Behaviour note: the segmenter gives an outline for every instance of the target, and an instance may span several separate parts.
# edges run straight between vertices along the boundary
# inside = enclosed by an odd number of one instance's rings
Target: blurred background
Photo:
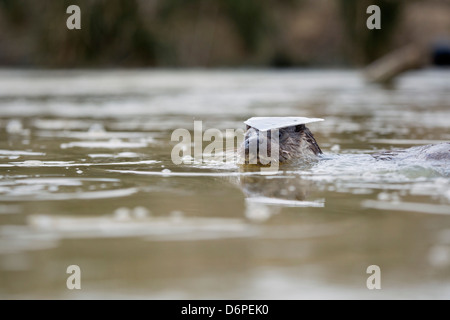
[[[0,0],[0,65],[22,67],[78,68],[135,67],[147,66],[164,67],[229,67],[246,66],[269,67],[303,67],[358,66],[366,64],[395,49],[411,43],[427,44],[450,38],[450,1],[442,0],[379,0],[375,1],[367,0],[187,0],[78,0],[66,1]],[[367,30],[366,25],[366,7],[374,3],[382,8],[382,30]],[[69,31],[66,27],[66,8],[73,3],[81,8],[81,30]]]

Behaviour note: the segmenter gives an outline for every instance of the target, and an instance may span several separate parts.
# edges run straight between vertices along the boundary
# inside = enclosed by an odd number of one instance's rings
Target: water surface
[[[366,84],[357,71],[265,71],[249,70],[183,71],[147,70],[125,71],[28,71],[2,70],[0,76],[0,298],[187,298],[199,299],[222,298],[290,299],[309,298],[450,298],[450,192],[449,163],[430,164],[424,161],[377,161],[370,155],[376,152],[450,141],[450,71],[431,70],[409,73],[388,87]],[[176,165],[171,161],[171,133],[178,128],[193,130],[194,120],[203,120],[203,129],[242,129],[244,120],[253,116],[301,116],[325,118],[323,122],[308,125],[327,157],[317,164],[283,167],[277,174],[265,175],[258,171],[243,171],[232,161],[208,160]],[[66,268],[73,263],[81,267],[82,290],[68,290]],[[381,269],[382,290],[368,290],[366,268],[377,264]],[[231,159],[234,151],[226,150],[223,159]]]

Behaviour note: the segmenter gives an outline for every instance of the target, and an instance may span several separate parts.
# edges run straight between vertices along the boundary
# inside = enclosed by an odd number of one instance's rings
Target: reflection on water
[[[8,71],[0,71],[0,298],[212,298],[450,298],[450,183],[448,158],[430,159],[411,153],[398,158],[385,155],[384,160],[373,156],[383,151],[398,153],[395,149],[450,141],[450,87],[448,71],[423,71],[400,77],[393,89],[364,84],[357,72],[343,71],[74,71]],[[284,166],[275,175],[215,160],[175,166],[171,160],[171,132],[179,127],[193,131],[193,120],[203,120],[203,128],[240,129],[249,116],[320,116],[326,122],[309,125],[326,156],[316,164]],[[72,292],[66,288],[66,267],[74,263],[82,269],[82,290]],[[382,290],[368,290],[366,268],[374,264],[380,266],[382,274]],[[232,150],[227,150],[224,160],[234,155]]]

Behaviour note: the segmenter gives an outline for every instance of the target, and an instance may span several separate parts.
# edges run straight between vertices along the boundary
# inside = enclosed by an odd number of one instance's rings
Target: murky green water
[[[422,71],[405,75],[389,88],[365,84],[356,71],[113,71],[105,72],[21,71],[3,70],[0,77],[0,298],[243,298],[286,299],[313,298],[450,298],[450,163],[376,161],[368,154],[380,151],[450,141],[450,71]],[[242,129],[244,120],[252,116],[303,116],[325,118],[324,122],[308,125],[328,158],[315,165],[283,168],[276,175],[262,175],[258,172],[242,172],[234,162],[211,161],[174,165],[171,159],[171,133],[178,128],[193,129],[194,120],[203,120],[203,128]],[[78,265],[81,270],[81,290],[69,290],[66,286],[68,265]],[[381,290],[368,290],[366,268],[377,264],[381,270]]]

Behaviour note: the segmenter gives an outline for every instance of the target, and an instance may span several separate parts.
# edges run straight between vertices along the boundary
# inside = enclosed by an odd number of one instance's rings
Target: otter
[[[319,121],[323,121],[323,119],[317,118],[295,117],[253,117],[244,122],[246,125],[246,131],[244,135],[244,139],[238,153],[245,164],[266,164],[271,161],[282,163],[290,163],[301,160],[309,162],[317,160],[322,153],[322,151],[311,132],[304,124]],[[278,135],[272,138],[273,133]]]
[[[246,198],[246,217],[250,219],[263,220],[281,212],[282,207],[324,207],[326,202],[324,190],[327,181],[336,179],[341,184],[351,189],[360,186],[354,179],[360,180],[365,185],[374,181],[374,185],[388,183],[392,178],[395,182],[410,177],[421,177],[450,176],[450,142],[387,151],[375,153],[348,155],[324,154],[311,131],[306,127],[307,123],[323,120],[295,117],[257,117],[245,120],[246,130],[243,140],[238,150],[239,170],[245,173],[233,181],[239,185]],[[281,165],[276,167],[277,176],[268,176],[264,174],[252,174],[252,172],[259,173],[263,167],[267,166],[267,160],[277,162]],[[367,171],[372,174],[366,175]]]
[[[244,139],[240,147],[239,152],[243,164],[266,164],[271,161],[275,161],[281,164],[285,163],[312,162],[320,160],[323,153],[310,130],[306,127],[305,123],[315,122],[324,120],[319,118],[291,117],[253,117],[244,122],[246,125],[246,131],[244,135]],[[446,162],[450,160],[450,141],[438,144],[421,146],[402,150],[396,150],[372,154],[373,157],[380,160],[391,160],[395,159],[404,161],[417,160],[423,160],[431,162]],[[273,133],[278,135],[272,138]]]

